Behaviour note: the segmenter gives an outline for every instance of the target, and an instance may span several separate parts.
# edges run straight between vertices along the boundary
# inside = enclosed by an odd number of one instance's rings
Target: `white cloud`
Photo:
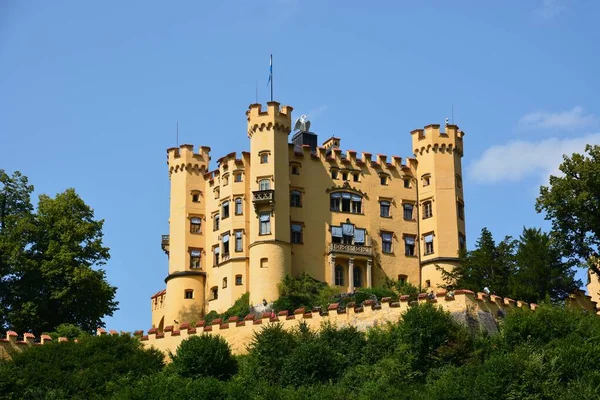
[[[534,16],[541,20],[550,20],[552,19],[566,9],[565,0],[542,0],[540,7],[534,10]]]
[[[562,161],[562,154],[583,153],[587,144],[600,144],[600,133],[593,133],[582,137],[565,139],[557,138],[552,138],[539,141],[514,141],[504,144],[491,147],[482,154],[480,158],[471,163],[469,170],[470,177],[476,182],[491,184],[502,182],[516,182],[532,176],[541,178],[546,182],[550,174],[557,175],[559,172],[558,167]]]
[[[592,115],[585,115],[582,106],[576,106],[570,110],[560,112],[552,113],[543,110],[530,113],[523,116],[519,121],[519,127],[523,129],[567,129],[571,130],[592,125],[596,122],[596,118]]]

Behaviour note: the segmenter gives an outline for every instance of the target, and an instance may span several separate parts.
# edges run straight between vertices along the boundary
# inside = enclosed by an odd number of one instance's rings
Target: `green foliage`
[[[565,156],[559,169],[564,176],[549,176],[549,186],[542,186],[536,204],[536,211],[545,213],[545,219],[550,220],[552,224],[552,231],[563,256],[579,263],[585,265],[591,257],[597,257],[600,250],[600,145],[587,145],[584,154],[573,153],[571,157]],[[600,266],[593,263],[589,266],[600,276]]]
[[[84,331],[79,327],[75,325],[71,324],[60,324],[54,332],[50,332],[49,334],[53,340],[53,341],[57,341],[59,337],[64,337],[70,340],[79,339],[89,336],[89,333]]]
[[[206,335],[193,336],[181,342],[172,358],[172,370],[180,376],[187,378],[212,377],[222,380],[227,380],[237,372],[237,362],[233,357],[228,343],[220,336]]]
[[[128,385],[142,377],[160,371],[163,366],[163,355],[157,350],[143,349],[141,344],[137,339],[126,336],[115,336],[105,335],[84,337],[78,343],[70,342],[54,343],[37,346],[15,355],[12,361],[3,365],[4,376],[0,381],[0,397],[9,399],[36,398],[37,394],[51,392],[54,396],[49,398],[82,399],[104,399],[124,386]]]
[[[412,298],[416,298],[420,291],[418,287],[415,286],[404,280],[399,280],[391,279],[386,277],[386,279],[383,287],[392,290],[397,296],[408,295]]]
[[[309,309],[318,306],[324,307],[329,304],[334,296],[340,292],[336,287],[330,287],[327,283],[321,282],[314,279],[305,272],[295,277],[286,275],[278,287],[280,298],[274,302],[274,307],[276,311],[287,310],[292,312],[296,309],[302,307]]]
[[[538,302],[545,299],[553,301],[563,300],[576,290],[582,285],[581,281],[575,279],[575,271],[571,268],[571,264],[563,261],[559,249],[551,238],[549,234],[543,233],[541,229],[529,228],[524,228],[519,240],[516,258],[517,269],[510,283],[511,297],[529,302]]]
[[[90,334],[98,327],[104,326],[103,317],[112,315],[117,308],[115,299],[116,288],[109,285],[106,280],[105,272],[97,267],[102,266],[109,257],[109,249],[103,246],[102,239],[103,220],[94,220],[94,212],[71,188],[53,198],[46,195],[40,195],[36,213],[29,199],[33,188],[28,184],[27,179],[17,172],[10,176],[0,169],[0,278],[3,283],[0,287],[0,322],[3,327],[22,332],[31,331],[36,334],[46,331],[52,331],[62,323],[74,324]]]
[[[229,398],[227,392],[227,385],[215,378],[199,377],[192,379],[166,373],[160,373],[144,377],[131,386],[125,387],[112,398],[117,400],[154,400],[175,399],[198,400],[210,399],[219,400],[224,400]]]
[[[249,300],[249,294],[248,292],[239,297],[232,306],[228,310],[221,314],[218,313],[214,310],[205,315],[204,320],[206,324],[210,324],[214,319],[221,318],[226,321],[231,317],[235,316],[240,317],[244,317],[248,314],[250,309]]]

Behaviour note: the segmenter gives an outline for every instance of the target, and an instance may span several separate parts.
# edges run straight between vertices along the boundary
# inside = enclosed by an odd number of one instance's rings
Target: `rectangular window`
[[[331,195],[330,203],[330,207],[331,211],[340,211],[341,203],[341,196],[339,193],[335,193]]]
[[[431,175],[430,174],[426,174],[422,176],[422,183],[423,187],[429,186],[430,184]]]
[[[459,250],[466,250],[466,240],[465,236],[461,233],[459,233]]]
[[[351,200],[351,212],[357,214],[361,214],[362,212],[362,199],[360,196],[356,195],[352,195]]]
[[[264,153],[260,155],[260,163],[263,164],[268,163],[268,153]]]
[[[386,178],[388,177],[383,175],[381,176],[380,177],[380,181],[381,185],[387,185],[388,178]]]
[[[259,187],[261,191],[268,190],[270,190],[270,180],[268,179],[263,179],[259,181]]]
[[[229,254],[229,241],[230,237],[229,233],[226,234],[222,236],[223,249],[224,257],[228,256]]]
[[[354,173],[353,176],[353,181],[355,182],[359,182],[359,177],[361,176],[357,173]]]
[[[331,174],[332,179],[337,179],[338,177],[338,172],[337,170],[333,170],[332,169]]]
[[[457,188],[462,188],[462,180],[461,176],[457,174],[456,177],[456,184]]]
[[[184,298],[187,299],[193,299],[193,290],[189,289],[185,290],[184,294]]]
[[[425,235],[424,239],[425,243],[425,255],[433,254],[434,252],[433,233],[432,233]]]
[[[225,219],[229,217],[229,201],[225,201],[222,205],[222,219]]]
[[[404,220],[413,220],[413,205],[411,204],[406,203],[404,204],[403,205],[403,214]]]
[[[223,186],[228,185],[229,176],[227,175],[223,177]]]
[[[342,243],[343,233],[342,227],[338,226],[332,226],[331,229],[332,243]]]
[[[392,233],[388,232],[383,232],[381,233],[382,241],[382,252],[385,253],[392,253]]]
[[[425,219],[429,218],[433,216],[432,209],[432,202],[430,201],[426,201],[428,202],[423,203],[423,219]]]
[[[292,174],[295,175],[300,175],[299,172],[299,167],[295,165],[293,166],[292,167]]]
[[[243,280],[242,275],[236,275],[235,280],[235,284],[238,286],[243,284]]]
[[[223,289],[227,288],[227,278],[225,278],[227,277],[223,278],[222,283],[222,287]]]
[[[355,232],[355,227],[353,224],[349,223],[345,223],[341,225],[342,231],[342,242],[345,244],[352,244]]]
[[[270,213],[266,212],[268,213],[260,213],[259,219],[260,221],[259,235],[266,235],[271,234],[270,217]]]
[[[388,201],[380,201],[380,216],[382,217],[389,218],[390,216],[390,202]]]
[[[300,191],[296,190],[292,190],[290,193],[290,206],[293,207],[302,207],[302,203],[301,199],[302,199],[301,195],[302,195]]]
[[[292,223],[291,226],[291,243],[296,244],[301,244],[303,243],[302,230],[302,225],[298,223]]]
[[[343,286],[344,284],[343,273],[343,269],[340,265],[336,265],[338,266],[335,266],[335,285],[339,286]]]
[[[214,193],[214,197],[215,199],[219,199],[220,195],[220,192],[219,188],[215,188]]]
[[[242,215],[243,213],[243,205],[242,200],[241,198],[237,198],[235,201],[235,214],[238,215]]]
[[[404,188],[408,188],[412,187],[410,185],[410,180],[408,179],[404,179]]]
[[[242,173],[237,173],[235,174],[234,175],[234,182],[242,182],[243,178],[243,177]]]
[[[196,202],[195,203],[199,202],[199,194],[193,194],[192,197],[192,202]]]
[[[201,250],[199,249],[191,249],[190,252],[190,268],[193,269],[198,269],[200,268],[201,256]]]
[[[243,235],[242,231],[235,231],[235,240],[236,238],[235,246],[235,250],[236,252],[240,252],[243,251],[243,244],[242,239],[243,241]]]
[[[220,230],[219,229],[220,217],[217,213],[214,217],[213,230],[214,231]]]
[[[219,264],[219,260],[220,248],[218,245],[213,247],[213,266],[217,266]]]
[[[404,237],[405,247],[405,255],[408,256],[414,256],[415,254],[415,237],[410,236],[406,236]]]
[[[347,172],[343,172],[342,175],[342,180],[347,181],[348,179],[348,174]]]
[[[464,220],[464,206],[462,202],[457,202],[457,206],[458,216],[461,220]]]
[[[196,234],[202,233],[201,232],[201,218],[195,217],[194,217],[190,219],[190,232]]]

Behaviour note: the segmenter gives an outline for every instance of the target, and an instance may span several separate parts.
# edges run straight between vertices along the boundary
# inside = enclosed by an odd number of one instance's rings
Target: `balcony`
[[[168,235],[161,235],[161,247],[164,252],[168,255],[169,253],[169,248],[170,236]]]
[[[368,246],[353,244],[334,243],[330,243],[328,249],[328,254],[335,253],[351,254],[354,255],[372,256],[372,247]]]
[[[271,209],[274,205],[274,190],[261,190],[257,191],[253,191],[253,201],[255,208],[258,208],[258,206],[263,205],[267,205],[271,207]]]

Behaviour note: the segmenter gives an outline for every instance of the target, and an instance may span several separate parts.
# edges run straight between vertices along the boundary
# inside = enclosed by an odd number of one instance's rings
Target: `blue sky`
[[[600,143],[599,57],[600,29],[597,25],[600,1],[539,0],[495,2],[467,1],[310,1],[290,0],[194,2],[118,1],[93,2],[4,0],[0,2],[0,169],[22,171],[36,187],[36,193],[54,194],[73,186],[99,217],[105,219],[105,242],[111,249],[111,259],[106,266],[109,281],[118,287],[119,312],[106,320],[109,329],[130,331],[150,328],[150,295],[164,288],[168,260],[160,248],[160,235],[168,233],[169,183],[164,151],[175,144],[175,126],[179,120],[179,142],[211,146],[213,161],[230,152],[248,150],[244,111],[255,99],[257,81],[260,102],[267,102],[268,54],[274,53],[275,100],[294,106],[296,115],[307,113],[321,139],[334,135],[342,137],[342,149],[411,157],[410,131],[431,123],[441,123],[454,112],[454,120],[466,133],[463,163],[468,244],[472,247],[482,227],[487,226],[498,240],[505,235],[518,236],[524,226],[549,226],[533,208],[539,188],[560,163],[562,153],[582,152],[585,143]]]

